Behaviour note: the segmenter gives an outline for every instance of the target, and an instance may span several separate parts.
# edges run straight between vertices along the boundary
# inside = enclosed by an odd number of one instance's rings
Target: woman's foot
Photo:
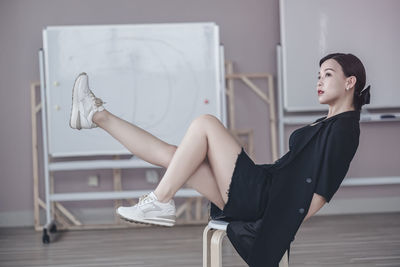
[[[83,72],[84,73],[79,74],[75,81],[72,91],[72,104],[70,120],[69,124],[71,128],[80,130],[81,129],[88,129],[98,127],[92,120],[93,116],[96,112],[104,110],[103,104],[105,103],[101,99],[96,97],[90,89],[89,90],[88,78],[87,74]]]
[[[149,224],[164,226],[173,226],[176,221],[176,211],[175,204],[173,199],[165,203],[158,201],[157,197],[154,193],[154,191],[140,197],[139,201],[136,205],[129,207],[120,207],[115,211],[121,218],[130,222]]]

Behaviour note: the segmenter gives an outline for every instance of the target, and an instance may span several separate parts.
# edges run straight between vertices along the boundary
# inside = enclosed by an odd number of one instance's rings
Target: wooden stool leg
[[[222,245],[223,239],[226,235],[226,231],[222,230],[218,230],[211,228],[207,225],[203,232],[203,267],[222,267]],[[279,267],[289,267],[288,260],[288,250],[286,250],[285,253],[279,263]]]
[[[214,231],[214,229],[212,229],[207,225],[204,230],[203,233],[203,267],[210,267],[211,265],[210,248],[211,250],[211,238]]]
[[[226,234],[226,231],[222,230],[216,230],[213,234],[211,240],[211,267],[222,267],[222,243],[223,239]]]
[[[281,260],[279,264],[279,267],[288,267],[288,252],[287,249]]]

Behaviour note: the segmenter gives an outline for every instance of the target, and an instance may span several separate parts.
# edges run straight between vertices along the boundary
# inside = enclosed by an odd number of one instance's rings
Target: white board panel
[[[56,26],[48,27],[43,30],[48,121],[49,152],[53,157],[91,155],[130,154],[121,144],[100,128],[88,130],[74,130],[69,127],[69,119],[71,106],[72,86],[77,75],[82,72],[88,73],[90,87],[95,94],[106,102],[105,107],[114,114],[148,131],[157,137],[169,143],[178,145],[193,118],[206,113],[221,117],[221,95],[220,66],[219,27],[213,23],[174,23],[170,24],[112,25],[78,26]]]

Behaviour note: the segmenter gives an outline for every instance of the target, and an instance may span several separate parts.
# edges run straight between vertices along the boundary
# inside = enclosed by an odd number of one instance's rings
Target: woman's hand
[[[310,206],[310,207],[306,216],[303,221],[303,222],[313,215],[320,209],[322,208],[322,207],[326,202],[325,198],[322,196],[318,194],[314,193]]]

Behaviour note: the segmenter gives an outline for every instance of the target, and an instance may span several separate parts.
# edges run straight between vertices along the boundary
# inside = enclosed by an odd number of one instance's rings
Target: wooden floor
[[[176,226],[171,228],[157,227],[134,228],[106,230],[80,230],[59,232],[57,241],[47,245],[42,244],[40,233],[28,228],[0,228],[0,266],[130,266],[172,266],[202,266],[202,233],[205,226]],[[292,245],[290,257],[290,266],[302,267],[309,266],[355,266],[359,267],[380,266],[400,266],[400,213],[377,213],[375,214],[345,215],[315,216],[306,221],[300,228]],[[247,266],[239,256],[226,237],[223,243],[223,266]]]

